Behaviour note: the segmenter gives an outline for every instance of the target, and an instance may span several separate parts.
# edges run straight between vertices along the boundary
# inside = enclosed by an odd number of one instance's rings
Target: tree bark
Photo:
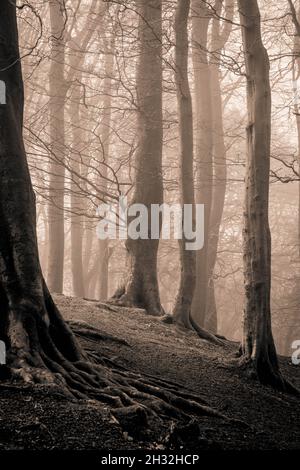
[[[110,139],[111,129],[111,117],[112,95],[112,78],[114,71],[115,38],[112,38],[109,45],[107,39],[105,42],[105,76],[103,90],[104,99],[103,100],[103,107],[101,131],[100,131],[102,146],[102,161],[106,163],[106,165],[109,163]],[[100,266],[98,278],[98,298],[105,301],[108,297],[109,277],[109,239],[98,241],[99,255],[99,262]],[[102,170],[103,176],[99,182],[100,187],[105,193],[107,190],[107,167],[104,165]]]
[[[214,16],[212,24],[211,41],[211,57],[209,66],[210,71],[212,109],[212,127],[213,149],[213,176],[212,199],[211,211],[209,225],[208,262],[207,261],[208,276],[207,297],[204,327],[210,331],[217,332],[218,327],[214,283],[214,272],[216,263],[220,229],[224,207],[226,188],[227,171],[226,156],[226,150],[224,136],[223,113],[223,106],[221,88],[220,70],[221,60],[221,53],[229,37],[232,27],[232,22],[234,11],[234,0],[217,0],[214,7]],[[224,5],[225,19],[224,27],[222,29],[220,20],[223,5]]]
[[[49,77],[49,87],[50,141],[51,157],[49,168],[50,177],[49,186],[48,224],[49,228],[48,271],[47,278],[50,292],[63,293],[64,256],[64,197],[65,169],[64,165],[65,153],[64,114],[64,107],[67,88],[65,81],[64,74],[65,51],[64,40],[65,20],[63,2],[60,0],[49,0],[51,32],[51,57]]]
[[[83,218],[82,214],[84,205],[80,193],[80,179],[77,175],[81,175],[81,161],[82,131],[80,124],[80,103],[81,95],[80,76],[79,79],[79,84],[75,85],[75,87],[70,108],[70,115],[72,126],[72,142],[71,147],[72,169],[74,171],[71,175],[71,268],[73,289],[73,293],[75,296],[83,298],[85,294],[84,284],[83,261]]]
[[[211,90],[210,71],[208,61],[208,28],[212,16],[211,11],[206,3],[198,0],[193,0],[192,5],[192,33],[193,47],[192,51],[195,85],[195,100],[196,132],[195,136],[196,144],[196,202],[204,205],[204,245],[202,249],[197,251],[196,270],[196,287],[192,307],[192,314],[194,318],[200,326],[204,326],[207,302],[208,280],[208,251],[210,218],[212,199],[213,165],[212,154],[213,147],[212,132],[212,113]]]
[[[193,162],[193,119],[192,102],[188,77],[188,32],[187,28],[190,8],[190,0],[178,0],[176,12],[175,25],[175,74],[179,120],[180,152],[180,170],[181,200],[182,206],[185,204],[191,204],[195,210],[194,189]],[[181,272],[179,288],[175,303],[173,315],[176,322],[187,328],[192,328],[190,321],[191,307],[195,289],[196,275],[196,252],[193,250],[186,250],[185,244],[187,240],[183,237],[179,242],[180,250]]]
[[[161,204],[163,200],[162,161],[162,138],[163,134],[162,127],[162,0],[136,0],[139,8],[139,36],[140,48],[137,73],[137,107],[138,133],[139,143],[135,163],[136,169],[134,194],[132,198],[131,204],[140,203],[147,207],[149,215],[148,219],[149,235],[151,226],[151,204]],[[158,316],[163,313],[160,299],[157,275],[157,254],[160,240],[150,239],[127,240],[126,246],[128,253],[129,273],[123,294],[114,296],[113,300],[121,303],[145,308],[149,314]]]
[[[277,387],[283,387],[283,380],[280,373],[271,327],[270,292],[271,282],[271,240],[268,217],[271,122],[271,94],[269,76],[269,59],[261,37],[260,13],[256,0],[239,0],[238,4],[241,24],[247,79],[247,93],[248,115],[247,141],[246,187],[244,213],[244,255],[245,301],[243,341],[242,347],[243,353],[243,360],[262,383],[271,384]]]
[[[31,183],[25,152],[22,133],[24,100],[23,93],[23,85],[19,53],[15,1],[3,2],[0,20],[0,29],[3,33],[0,51],[0,79],[6,83],[7,93],[7,104],[0,107],[0,277],[0,336],[7,344],[7,365],[13,376],[26,381],[54,381],[59,380],[54,374],[49,372],[49,368],[56,371],[64,361],[79,361],[83,356],[71,331],[64,322],[53,302],[43,279],[39,262],[36,232],[35,198]]]

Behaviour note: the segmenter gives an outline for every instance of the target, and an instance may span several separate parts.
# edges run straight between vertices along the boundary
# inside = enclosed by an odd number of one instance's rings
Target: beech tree
[[[214,289],[214,270],[216,262],[220,228],[224,205],[226,186],[226,152],[224,139],[223,116],[223,108],[220,77],[221,53],[230,35],[234,10],[233,5],[233,0],[220,0],[216,1],[213,8],[209,3],[195,0],[192,4],[192,54],[195,85],[194,99],[195,105],[195,151],[196,173],[196,202],[204,205],[205,214],[204,225],[204,247],[197,252],[196,285],[195,294],[193,298],[192,311],[194,317],[200,325],[214,332],[217,332],[217,312]],[[222,18],[224,23],[222,28]]]
[[[6,84],[7,104],[0,107],[0,205],[1,219],[0,242],[0,298],[1,320],[0,336],[8,343],[7,362],[13,374],[26,380],[54,380],[54,376],[49,372],[48,367],[56,372],[64,361],[77,361],[83,356],[71,331],[62,318],[52,300],[42,276],[38,255],[36,229],[35,198],[27,164],[22,134],[23,120],[23,86],[19,52],[15,2],[11,1],[3,3],[0,21],[0,28],[3,33],[3,39],[0,54],[0,79]]]
[[[78,192],[77,188],[80,183],[79,178],[75,175],[81,173],[81,161],[80,161],[82,142],[82,131],[80,123],[80,104],[82,91],[82,87],[80,85],[80,74],[78,78],[79,83],[73,92],[72,101],[70,108],[70,116],[72,124],[72,143],[71,147],[72,155],[72,168],[74,171],[71,182],[71,256],[72,276],[73,292],[75,296],[84,297],[85,292],[84,285],[83,258],[83,248],[82,244],[83,240],[83,217],[81,214],[83,204],[82,197]]]
[[[257,0],[240,0],[238,2],[243,41],[247,81],[247,95],[248,115],[247,138],[246,186],[244,213],[244,260],[245,294],[244,326],[242,350],[243,354],[243,360],[261,382],[271,384],[279,388],[283,388],[287,385],[280,372],[271,326],[270,292],[271,284],[271,238],[268,219],[271,123],[271,93],[269,75],[269,61],[268,54],[262,42],[260,12],[258,7]]]
[[[225,199],[227,176],[226,150],[224,133],[223,104],[221,85],[221,74],[222,52],[229,38],[232,28],[232,22],[234,14],[234,0],[218,0],[215,4],[214,16],[212,21],[211,40],[211,51],[209,65],[210,71],[211,89],[213,149],[213,163],[212,200],[210,217],[209,222],[209,239],[208,243],[207,276],[208,286],[207,284],[206,305],[204,327],[211,331],[216,332],[218,328],[216,298],[215,300],[214,274],[217,258],[217,254],[219,243],[220,228],[223,214]],[[224,15],[223,28],[220,17]]]
[[[190,90],[188,75],[188,51],[189,47],[188,34],[188,23],[190,8],[190,1],[184,0],[178,0],[175,19],[175,76],[177,95],[179,122],[180,150],[179,160],[180,166],[180,184],[181,204],[183,208],[185,204],[192,206],[192,225],[194,231],[195,225],[195,202],[194,187],[193,164],[193,121],[192,100]],[[173,312],[173,318],[166,317],[165,321],[173,321],[183,327],[196,331],[199,337],[218,344],[222,342],[216,337],[203,329],[191,315],[192,302],[195,291],[196,281],[196,254],[194,250],[188,250],[186,246],[187,240],[183,232],[183,236],[179,243],[181,271],[180,276],[180,281]]]
[[[114,69],[115,40],[112,38],[109,43],[105,40],[105,76],[103,88],[104,97],[103,102],[103,110],[101,132],[100,130],[103,153],[102,157],[104,162],[108,163],[109,159],[111,124],[112,90],[112,80]],[[100,267],[98,277],[98,298],[101,300],[106,300],[108,296],[109,272],[109,261],[110,253],[109,242],[106,238],[105,240],[99,240],[99,257]],[[103,191],[107,192],[107,173],[107,166],[105,166],[103,170],[103,177],[99,183]]]
[[[66,15],[64,4],[61,0],[49,0],[51,32],[51,61],[49,77],[49,91],[50,97],[49,104],[51,151],[53,157],[50,162],[49,198],[50,202],[48,206],[49,247],[48,252],[48,274],[47,278],[49,286],[51,292],[62,293],[63,289],[64,255],[64,203],[65,181],[65,115],[64,110],[67,88],[67,84],[65,80],[65,43],[64,39],[65,35]]]
[[[178,0],[175,21],[175,68],[179,122],[180,146],[180,172],[181,194],[181,205],[188,204],[193,205],[193,212],[195,211],[194,187],[193,166],[193,125],[192,102],[188,77],[188,33],[187,29],[190,7],[190,0]],[[192,328],[191,321],[191,308],[193,296],[195,291],[196,271],[196,258],[195,251],[186,249],[186,240],[184,236],[180,242],[180,250],[181,270],[180,283],[173,314],[175,321],[187,328]],[[193,226],[196,225],[194,220],[195,214],[193,214]]]
[[[139,34],[140,48],[137,69],[137,134],[139,140],[135,158],[135,186],[131,204],[139,203],[145,205],[148,210],[148,217],[149,239],[145,240],[141,239],[135,240],[128,238],[126,245],[128,256],[128,276],[124,289],[120,289],[114,296],[114,300],[127,305],[134,305],[145,308],[150,315],[161,315],[163,311],[160,301],[157,273],[157,256],[159,240],[151,239],[151,204],[161,204],[163,200],[162,165],[162,145],[163,141],[162,114],[162,0],[136,0],[139,14]]]
[[[208,30],[210,21],[212,17],[211,8],[206,2],[195,0],[192,3],[192,28],[193,50],[193,63],[195,82],[195,109],[196,135],[195,158],[197,171],[196,184],[196,202],[204,205],[204,245],[202,249],[197,251],[197,266],[196,287],[193,299],[192,313],[198,324],[204,327],[207,301],[208,279],[208,249],[210,217],[212,202],[213,164],[212,104],[210,73],[208,58]]]

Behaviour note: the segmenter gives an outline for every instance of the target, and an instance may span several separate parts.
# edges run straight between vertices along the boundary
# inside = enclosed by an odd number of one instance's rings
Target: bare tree
[[[114,74],[115,39],[113,36],[110,40],[106,39],[104,44],[105,50],[105,76],[103,88],[103,108],[101,129],[100,132],[102,144],[102,157],[104,162],[108,164],[109,160],[111,125],[112,92],[112,78]],[[108,296],[109,278],[109,268],[110,248],[108,239],[103,240],[99,240],[99,260],[98,289],[98,296],[100,300],[106,300]],[[103,172],[104,176],[99,183],[100,186],[103,191],[107,192],[107,166],[104,166]]]
[[[135,162],[135,188],[131,204],[137,203],[144,204],[148,209],[148,218],[149,236],[151,229],[151,204],[161,204],[163,200],[162,167],[162,140],[163,136],[162,121],[162,0],[137,0],[139,15],[139,35],[140,47],[137,72],[137,130],[139,142]],[[157,256],[159,240],[149,238],[134,240],[129,238],[126,245],[128,255],[129,275],[124,289],[119,290],[114,297],[115,301],[129,305],[135,305],[145,308],[149,314],[160,315],[164,312],[161,307],[157,276]]]
[[[64,3],[62,0],[49,0],[51,32],[51,62],[49,76],[49,96],[50,132],[51,152],[54,157],[50,160],[49,171],[50,176],[49,183],[49,196],[50,202],[48,206],[49,247],[48,252],[48,273],[47,278],[50,291],[59,293],[63,293],[64,251],[64,202],[65,168],[64,164],[65,156],[65,123],[64,108],[67,89],[64,72],[65,54],[65,41],[64,41],[66,18]]]
[[[3,4],[0,27],[4,34],[0,58],[0,79],[6,83],[7,91],[7,104],[1,107],[0,114],[1,143],[0,148],[0,204],[1,220],[0,243],[0,259],[1,273],[0,277],[1,337],[7,339],[9,345],[8,354],[8,363],[13,375],[27,381],[35,379],[40,381],[53,380],[53,375],[46,369],[52,366],[52,371],[65,361],[77,361],[82,357],[80,349],[72,333],[63,320],[53,302],[43,279],[39,262],[35,222],[35,200],[26,159],[22,135],[23,119],[23,86],[19,53],[15,3],[11,1]]]
[[[78,297],[84,297],[85,293],[84,282],[83,259],[83,222],[82,209],[83,205],[82,196],[78,191],[78,185],[80,185],[80,177],[75,176],[81,174],[81,154],[82,140],[83,142],[80,114],[80,104],[82,92],[82,88],[80,82],[80,74],[78,78],[79,82],[74,88],[72,96],[72,101],[70,107],[70,116],[72,124],[72,142],[71,146],[73,175],[71,181],[71,264],[73,288],[74,295]]]
[[[190,90],[188,75],[188,51],[189,47],[188,34],[188,23],[190,8],[190,1],[184,0],[179,0],[177,6],[175,20],[175,76],[177,95],[179,122],[180,150],[180,176],[181,202],[182,206],[189,205],[193,207],[192,216],[192,221],[193,231],[195,228],[195,210],[194,187],[193,164],[193,119],[192,100]],[[166,317],[164,321],[169,322],[173,321],[179,325],[189,329],[195,330],[200,337],[206,339],[215,343],[220,344],[220,340],[213,335],[201,328],[192,317],[191,312],[192,302],[195,289],[196,275],[196,254],[194,250],[188,250],[186,246],[187,240],[184,233],[180,243],[180,256],[181,270],[179,287],[175,302],[173,313],[173,318]]]
[[[272,333],[271,322],[270,296],[271,280],[271,239],[268,216],[269,200],[270,143],[271,133],[271,93],[269,75],[269,61],[267,52],[262,42],[261,33],[260,11],[256,0],[239,0],[238,4],[241,24],[247,77],[247,95],[248,111],[247,144],[246,186],[244,213],[244,260],[245,294],[244,328],[242,349],[243,353],[243,360],[254,373],[262,383],[267,383],[279,388],[285,388],[285,382],[280,373],[276,351]]]
[[[214,272],[216,263],[220,229],[224,207],[226,188],[227,173],[226,150],[224,134],[223,111],[223,103],[221,85],[221,72],[220,68],[222,60],[221,55],[230,35],[234,11],[234,0],[218,0],[215,5],[215,9],[212,24],[211,38],[210,73],[212,100],[212,117],[213,151],[213,176],[212,201],[209,225],[208,257],[207,266],[208,273],[207,278],[208,282],[207,289],[206,310],[204,324],[205,328],[214,332],[217,332],[217,311],[214,284]],[[223,29],[220,18],[223,10],[225,16]]]
[[[179,0],[177,4],[175,23],[175,73],[177,94],[179,121],[180,147],[180,167],[181,201],[182,205],[189,204],[193,206],[193,211],[195,210],[193,164],[193,121],[192,102],[188,77],[188,34],[187,29],[190,7],[190,0]],[[175,303],[173,316],[176,322],[187,328],[192,328],[190,321],[192,301],[195,289],[196,273],[196,258],[195,251],[186,249],[186,240],[184,236],[180,243],[181,274],[179,289]],[[193,227],[195,225],[194,214],[193,215]]]
[[[210,7],[206,2],[195,0],[192,3],[192,16],[193,62],[195,82],[196,150],[196,158],[195,158],[197,170],[196,193],[196,203],[204,205],[204,245],[202,249],[197,251],[197,270],[195,294],[193,298],[192,312],[193,316],[200,326],[204,326],[206,310],[208,285],[208,250],[210,217],[212,202],[213,165],[212,154],[213,149],[212,128],[212,106],[210,72],[208,60],[208,28],[212,15]]]

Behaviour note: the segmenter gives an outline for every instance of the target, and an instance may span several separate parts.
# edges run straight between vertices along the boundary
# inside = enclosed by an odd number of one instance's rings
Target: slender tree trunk
[[[81,88],[79,84],[75,88],[73,95],[73,101],[70,107],[70,114],[72,125],[72,142],[71,147],[72,169],[73,171],[71,175],[71,266],[73,289],[73,294],[78,297],[84,297],[85,293],[84,285],[83,264],[83,204],[82,197],[80,194],[80,179],[77,175],[81,175],[81,159],[82,131],[80,127],[80,110]]]
[[[65,176],[64,161],[65,149],[64,126],[64,106],[67,87],[64,78],[64,63],[65,59],[64,36],[65,25],[64,4],[61,0],[49,0],[51,31],[51,57],[49,79],[49,90],[50,98],[49,102],[50,124],[50,137],[51,159],[49,167],[50,178],[49,185],[49,195],[48,218],[49,222],[48,281],[50,292],[63,293],[64,250],[64,192]]]
[[[212,154],[213,147],[212,130],[212,112],[210,71],[208,61],[208,29],[211,16],[211,10],[204,1],[192,0],[192,32],[193,46],[192,53],[194,72],[195,85],[196,147],[196,166],[197,170],[196,195],[196,202],[199,204],[204,204],[204,245],[202,249],[197,251],[196,272],[196,287],[192,307],[192,313],[193,317],[201,327],[205,325],[205,318],[207,302],[208,282],[208,258],[209,236],[210,218],[212,202],[213,165]]]
[[[87,176],[87,168],[86,159],[82,157],[81,151],[83,142],[84,132],[81,126],[80,106],[81,96],[81,87],[80,85],[82,78],[81,68],[85,58],[85,52],[90,42],[94,32],[89,26],[88,19],[79,32],[76,28],[76,33],[73,37],[69,37],[70,49],[80,47],[81,51],[80,55],[75,54],[69,58],[69,69],[67,77],[67,84],[68,88],[73,81],[74,84],[73,100],[70,107],[70,115],[72,126],[72,140],[71,147],[72,151],[71,186],[71,265],[73,289],[74,296],[84,297],[85,293],[83,259],[83,245],[84,223],[84,215],[86,208],[86,202],[80,194],[81,188],[85,186],[85,179]],[[98,1],[98,7],[100,26],[101,28],[103,24],[103,17],[106,6]],[[97,0],[92,0],[89,13],[93,14],[97,9]]]
[[[190,7],[190,0],[178,0],[175,19],[175,76],[177,95],[179,122],[180,154],[180,172],[181,202],[182,206],[189,205],[193,207],[192,216],[192,225],[194,231],[195,229],[195,208],[193,154],[193,118],[192,101],[189,84],[188,73],[188,51],[189,47],[188,36],[188,22]],[[192,318],[191,311],[196,282],[196,251],[187,249],[186,244],[187,240],[184,233],[179,243],[180,253],[181,272],[178,292],[175,301],[172,317],[166,316],[164,320],[169,323],[174,322],[185,328],[191,329],[196,331],[199,337],[220,345],[220,340],[199,326],[196,321]]]
[[[212,23],[211,44],[212,53],[210,63],[210,74],[212,101],[212,126],[213,148],[213,178],[212,201],[209,230],[208,264],[208,286],[206,308],[204,327],[216,333],[217,329],[217,310],[215,297],[214,280],[214,271],[217,258],[217,253],[219,241],[219,235],[223,212],[225,199],[227,174],[226,155],[226,150],[224,138],[223,113],[223,105],[222,100],[220,75],[221,53],[229,37],[232,27],[232,22],[234,10],[234,0],[218,0],[215,4],[214,18]],[[225,22],[222,30],[221,26],[220,19],[222,15],[222,9],[224,3]]]
[[[144,204],[148,209],[148,226],[150,235],[151,221],[151,204],[161,204],[163,200],[162,165],[162,31],[162,0],[137,0],[139,11],[139,36],[140,48],[137,78],[138,126],[138,133],[139,143],[135,162],[136,170],[134,194],[131,203],[137,203]],[[157,276],[157,256],[159,241],[154,239],[139,240],[133,240],[129,238],[126,244],[129,260],[129,274],[125,287],[125,291],[118,301],[125,304],[134,305],[145,308],[150,315],[161,315],[163,311],[161,306]]]
[[[92,269],[91,264],[92,254],[93,236],[96,229],[90,226],[90,220],[86,218],[84,229],[84,240],[85,242],[83,246],[83,260],[84,274],[84,278],[85,292],[87,297],[91,298],[90,287],[91,275],[90,273]]]
[[[261,37],[260,14],[256,0],[238,0],[243,40],[247,79],[247,96],[248,110],[246,188],[244,214],[244,253],[245,301],[243,343],[242,347],[244,360],[262,383],[267,383],[279,387],[283,387],[283,380],[280,373],[271,327],[270,294],[271,280],[271,240],[268,217],[271,121],[271,94],[269,76],[269,61],[267,52],[263,45]]]
[[[103,155],[102,156],[103,160],[107,165],[109,162],[110,140],[111,113],[112,97],[112,78],[114,70],[114,64],[115,40],[114,38],[110,41],[111,43],[109,47],[106,40],[105,47],[105,76],[103,90],[104,99],[103,100],[103,107],[101,131],[100,132],[102,144]],[[108,297],[109,265],[109,239],[99,240],[99,261],[98,290],[98,298],[105,301]],[[107,166],[103,166],[102,172],[104,177],[99,183],[101,189],[105,192],[107,191],[107,178]]]
[[[188,77],[188,33],[187,29],[190,7],[190,0],[178,0],[176,12],[175,25],[175,73],[179,120],[180,152],[180,170],[181,200],[182,206],[185,204],[190,204],[194,206],[194,187],[193,164],[193,119],[192,102]],[[181,272],[179,290],[176,298],[173,315],[176,322],[187,328],[191,328],[190,318],[192,301],[195,289],[196,273],[196,252],[193,250],[186,250],[185,244],[187,240],[183,237],[180,241],[180,250]]]

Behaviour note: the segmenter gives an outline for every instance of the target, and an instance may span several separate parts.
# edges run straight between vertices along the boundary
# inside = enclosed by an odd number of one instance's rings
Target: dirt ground
[[[43,386],[24,386],[2,382],[0,386],[0,450],[25,449],[32,450],[55,449],[76,449],[80,450],[101,449],[170,449],[175,448],[205,450],[291,450],[300,449],[300,414],[299,399],[263,386],[248,378],[236,367],[237,344],[229,343],[224,346],[216,346],[199,339],[193,332],[186,332],[146,315],[142,310],[123,308],[57,295],[55,299],[67,321],[84,322],[97,328],[109,337],[101,339],[79,339],[85,348],[99,353],[115,363],[129,370],[177,383],[183,390],[198,395],[207,404],[230,418],[235,418],[236,422],[221,420],[217,417],[192,417],[188,424],[175,423],[171,419],[163,427],[137,437],[111,415],[108,406],[92,400],[86,401],[69,400],[61,394]],[[279,358],[285,376],[300,389],[300,366],[293,366],[289,358]]]

